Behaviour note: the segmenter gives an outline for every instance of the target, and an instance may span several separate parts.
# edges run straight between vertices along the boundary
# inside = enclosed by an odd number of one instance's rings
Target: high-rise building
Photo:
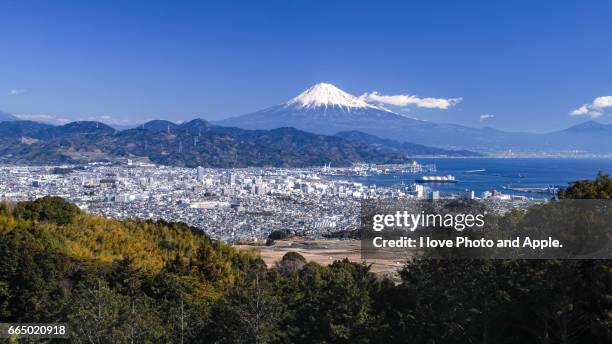
[[[436,200],[440,199],[440,192],[438,191],[432,191],[430,195],[430,199],[432,200]]]
[[[416,184],[418,185],[415,185],[416,196],[418,199],[422,199],[424,196],[424,186],[420,184]]]
[[[197,168],[197,179],[198,181],[202,181],[204,178],[204,173],[205,169],[203,167],[199,166]]]

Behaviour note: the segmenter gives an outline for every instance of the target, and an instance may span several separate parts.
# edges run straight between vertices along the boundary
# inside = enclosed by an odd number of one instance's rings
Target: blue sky
[[[559,129],[597,117],[600,122],[612,123],[612,96],[612,78],[612,1],[506,1],[262,1],[192,2],[130,1],[85,1],[2,1],[0,7],[0,110],[31,118],[102,119],[114,123],[138,122],[153,118],[184,120],[197,117],[213,120],[247,113],[283,102],[317,82],[329,82],[354,95],[376,92],[380,95],[416,97],[417,101],[394,109],[416,118],[475,126],[490,126],[506,130],[543,131]],[[449,99],[462,98],[445,109],[419,107],[421,98]],[[392,102],[408,98],[394,97]]]

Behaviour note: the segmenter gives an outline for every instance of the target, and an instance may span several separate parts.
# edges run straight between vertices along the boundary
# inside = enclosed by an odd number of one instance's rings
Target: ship
[[[444,176],[423,176],[414,180],[418,183],[456,183],[457,181],[455,177],[451,175],[448,175]]]

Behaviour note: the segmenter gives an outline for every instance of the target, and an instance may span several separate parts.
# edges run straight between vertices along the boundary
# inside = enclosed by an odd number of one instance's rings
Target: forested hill
[[[76,206],[56,197],[45,197],[32,202],[12,204],[0,203],[0,322],[70,322],[75,332],[72,342],[126,343],[129,326],[138,326],[137,343],[172,343],[178,338],[177,317],[182,316],[190,325],[190,331],[203,326],[210,307],[242,279],[251,267],[261,266],[261,262],[255,255],[237,252],[229,246],[210,239],[200,230],[178,223],[130,220],[119,221],[87,215],[79,210]],[[183,304],[183,314],[178,310]],[[96,310],[102,304],[101,313]]]
[[[200,231],[182,224],[133,220],[119,221],[90,216],[61,199],[48,197],[36,201],[0,205],[0,322],[69,323],[72,343],[462,343],[612,343],[612,266],[608,260],[441,260],[417,259],[406,262],[396,283],[370,273],[368,265],[342,260],[325,267],[308,261],[297,253],[288,253],[275,267],[267,268],[255,254],[237,252],[228,246],[210,239]],[[612,196],[612,180],[600,174],[595,181],[581,181],[573,184],[560,195],[564,198],[603,198]],[[510,213],[504,221],[519,223],[524,219],[522,213]]]
[[[406,154],[360,142],[347,140],[337,137],[313,134],[291,128],[282,128],[270,130],[251,130],[214,126],[202,120],[195,120],[179,125],[172,125],[168,122],[158,121],[151,122],[134,129],[119,131],[99,122],[75,122],[56,127],[25,121],[1,122],[0,127],[0,162],[45,164],[85,162],[123,157],[146,157],[153,162],[168,165],[192,167],[198,166],[213,167],[236,167],[259,166],[294,167],[317,166],[330,163],[334,166],[347,166],[354,162],[391,163],[409,162]]]

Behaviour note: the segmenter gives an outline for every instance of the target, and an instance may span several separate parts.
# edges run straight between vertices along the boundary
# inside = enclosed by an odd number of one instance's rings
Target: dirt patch
[[[254,250],[258,252],[268,267],[272,267],[288,252],[298,252],[308,261],[315,262],[322,265],[328,265],[337,260],[341,260],[347,258],[353,262],[365,262],[371,265],[371,271],[377,274],[395,279],[397,279],[397,274],[404,264],[404,262],[390,259],[371,259],[365,260],[361,258],[360,241],[356,240],[312,240],[290,239],[292,240],[275,241],[274,246],[238,245],[234,246],[240,250]]]

